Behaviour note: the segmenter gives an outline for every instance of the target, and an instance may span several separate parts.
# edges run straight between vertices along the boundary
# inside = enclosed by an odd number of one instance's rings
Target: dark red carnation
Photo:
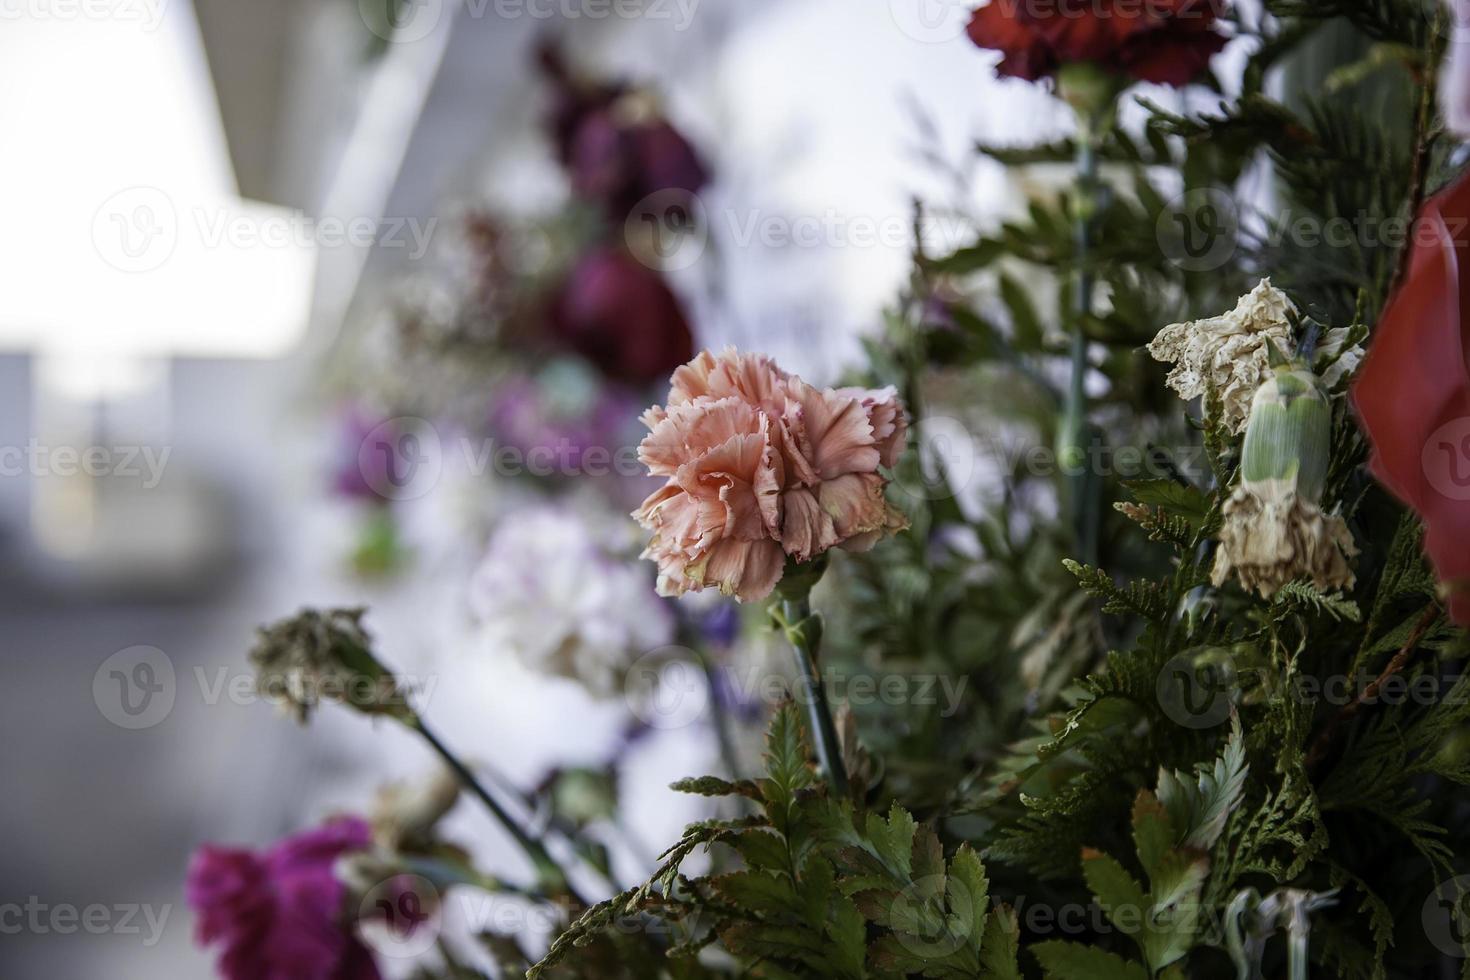
[[[646,266],[621,248],[603,247],[589,252],[576,262],[553,298],[551,327],[560,340],[598,366],[608,377],[641,386],[667,377],[674,369],[693,358],[693,338],[683,307],[660,273]]]
[[[547,123],[558,156],[579,196],[602,207],[616,221],[620,222],[645,198],[659,191],[678,190],[696,194],[709,180],[708,170],[692,145],[665,117],[659,114],[648,97],[622,82],[591,82],[574,76],[557,49],[548,46],[541,51],[541,65],[552,86],[552,107]]]
[[[1215,29],[1222,0],[994,0],[974,12],[967,31],[975,45],[1003,52],[998,74],[1032,80],[1052,75],[1064,64],[1091,63],[1130,80],[1155,82],[1178,86],[1189,83],[1207,66],[1209,59],[1225,45],[1227,39]]]
[[[1425,524],[1425,548],[1441,580],[1449,588],[1451,613],[1459,624],[1470,625],[1470,447],[1470,274],[1470,181],[1469,174],[1425,202],[1415,222],[1407,275],[1385,309],[1351,394],[1373,450],[1370,467],[1377,478],[1418,513]]]

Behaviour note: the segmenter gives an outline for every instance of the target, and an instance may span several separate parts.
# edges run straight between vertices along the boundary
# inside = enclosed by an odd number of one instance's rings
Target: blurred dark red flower
[[[1370,464],[1375,477],[1418,513],[1426,527],[1425,548],[1441,580],[1449,586],[1451,611],[1457,623],[1470,624],[1470,449],[1470,286],[1470,174],[1426,201],[1416,219],[1407,274],[1382,314],[1351,395],[1374,452]]]
[[[614,380],[640,385],[666,379],[675,368],[693,358],[693,338],[683,307],[660,273],[648,267],[622,248],[603,247],[587,252],[574,265],[552,299],[551,326],[558,338]]]
[[[366,821],[347,817],[286,838],[263,852],[205,845],[195,853],[187,874],[186,897],[197,916],[197,937],[201,944],[222,946],[217,972],[230,980],[288,976],[305,980],[379,980],[380,975],[371,954],[346,925],[345,889],[332,870],[339,856],[370,847],[372,834]]]
[[[997,68],[998,74],[1033,80],[1052,75],[1064,64],[1090,63],[1127,79],[1183,86],[1192,80],[1206,67],[1211,56],[1222,49],[1228,39],[1215,29],[1223,0],[992,0],[974,12],[967,31],[975,45],[1004,53]]]
[[[577,195],[603,208],[615,221],[622,221],[645,197],[661,191],[698,192],[710,180],[707,168],[690,142],[658,111],[649,97],[623,82],[591,82],[574,76],[557,48],[547,46],[540,53],[541,68],[552,84],[552,105],[547,124],[560,162],[566,168]]]

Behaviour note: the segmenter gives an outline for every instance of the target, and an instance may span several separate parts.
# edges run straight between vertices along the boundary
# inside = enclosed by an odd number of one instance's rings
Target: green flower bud
[[[1320,589],[1350,588],[1355,580],[1347,560],[1358,553],[1341,515],[1323,513],[1320,507],[1328,469],[1331,439],[1331,408],[1314,375],[1299,365],[1283,362],[1253,395],[1244,443],[1239,484],[1223,508],[1224,521],[1211,581],[1218,587],[1235,571],[1243,588],[1268,598],[1293,579],[1308,578]]]
[[[1240,478],[1247,483],[1262,484],[1273,480],[1291,484],[1299,495],[1314,503],[1320,502],[1328,470],[1331,430],[1331,408],[1311,373],[1305,370],[1280,369],[1262,384],[1253,397],[1244,443]]]
[[[260,629],[258,642],[248,656],[256,671],[257,690],[265,698],[279,702],[304,723],[321,702],[341,703],[366,714],[395,717],[410,722],[415,715],[407,700],[407,693],[395,676],[373,656],[371,638],[361,625],[364,609],[340,609],[321,611],[308,609],[289,619]]]

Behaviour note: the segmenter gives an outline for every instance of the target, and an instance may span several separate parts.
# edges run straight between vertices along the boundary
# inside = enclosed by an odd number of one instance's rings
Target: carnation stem
[[[439,738],[416,713],[408,724],[421,735],[454,773],[464,787],[481,801],[493,816],[518,844],[535,866],[538,878],[550,894],[566,894],[585,907],[591,906],[572,886],[565,872],[550,854],[541,840],[524,829],[488,791],[468,768]]]
[[[816,661],[820,639],[820,621],[812,615],[809,599],[804,596],[797,598],[786,598],[781,605],[788,639],[795,653],[802,690],[819,764],[824,771],[834,795],[845,799],[849,793],[848,779],[838,737]]]
[[[1088,366],[1085,324],[1093,309],[1094,276],[1089,264],[1093,226],[1099,205],[1098,184],[1098,147],[1101,129],[1094,121],[1084,120],[1077,142],[1076,159],[1077,178],[1074,208],[1074,257],[1076,281],[1073,305],[1070,382],[1066,394],[1059,444],[1061,462],[1068,477],[1068,504],[1079,559],[1087,564],[1097,564],[1098,509],[1092,485],[1094,481],[1087,464],[1084,440],[1087,429],[1087,405],[1085,379]]]

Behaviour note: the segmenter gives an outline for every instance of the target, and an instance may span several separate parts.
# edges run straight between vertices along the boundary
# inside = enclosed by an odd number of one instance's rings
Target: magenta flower
[[[187,874],[186,899],[198,916],[196,935],[199,944],[221,946],[217,972],[228,980],[379,980],[380,974],[370,952],[350,930],[344,885],[334,876],[333,865],[341,855],[368,848],[372,839],[368,823],[358,818],[342,818],[284,839],[263,852],[204,844],[194,855]]]

